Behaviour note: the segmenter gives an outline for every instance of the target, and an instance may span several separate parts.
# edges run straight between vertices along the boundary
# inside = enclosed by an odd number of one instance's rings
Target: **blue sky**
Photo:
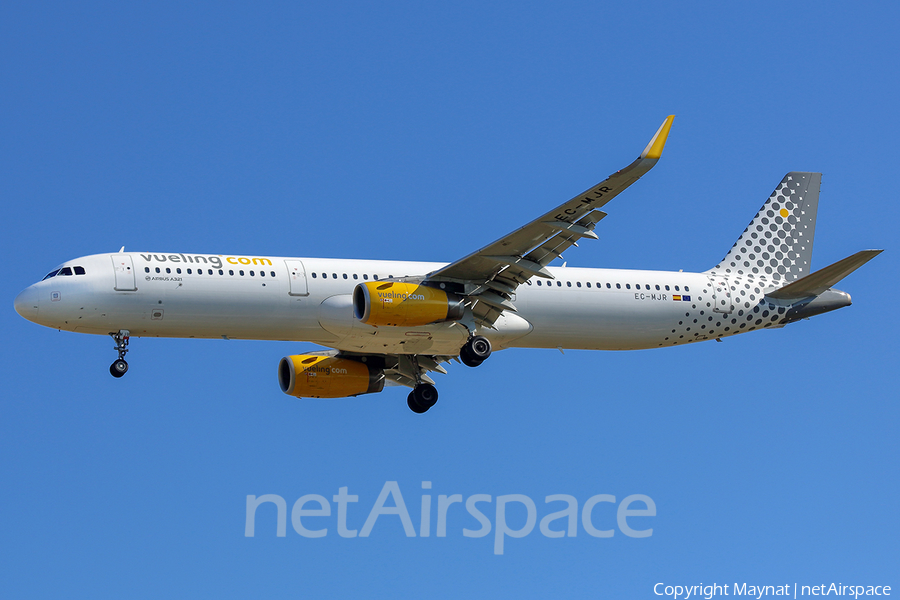
[[[450,4],[333,2],[312,7],[294,3],[4,4],[0,9],[0,177],[4,260],[0,424],[0,579],[5,597],[520,597],[577,596],[654,597],[653,584],[899,584],[897,318],[896,202],[898,9],[890,4],[786,3],[456,3]],[[409,412],[402,388],[348,400],[296,400],[279,392],[274,371],[281,356],[311,348],[303,343],[134,339],[128,376],[114,381],[106,370],[114,355],[110,339],[42,329],[14,314],[14,295],[65,259],[116,249],[451,261],[489,243],[632,162],[667,114],[677,115],[664,156],[652,172],[609,205],[597,240],[567,252],[568,265],[705,271],[722,257],[786,171],[823,171],[813,267],[817,269],[866,247],[887,250],[839,286],[853,295],[854,306],[777,330],[665,350],[618,353],[509,350],[474,370],[456,364],[438,380],[441,402],[424,417]],[[539,518],[562,507],[543,503],[548,495],[569,494],[581,504],[597,494],[652,497],[658,514],[633,521],[654,528],[650,538],[591,538],[580,525],[576,537],[506,539],[503,556],[493,555],[494,537],[463,537],[479,524],[464,511],[449,512],[447,537],[407,538],[397,516],[380,516],[369,538],[340,538],[334,514],[308,521],[329,528],[324,538],[276,537],[274,508],[259,509],[256,537],[244,537],[246,495],[278,494],[290,505],[306,493],[332,498],[345,485],[360,501],[351,506],[347,524],[359,530],[387,481],[397,481],[417,529],[423,481],[432,481],[431,495],[524,494],[535,501]],[[615,526],[615,506],[601,503],[593,514],[598,527]],[[525,524],[525,508],[508,508],[510,527]]]

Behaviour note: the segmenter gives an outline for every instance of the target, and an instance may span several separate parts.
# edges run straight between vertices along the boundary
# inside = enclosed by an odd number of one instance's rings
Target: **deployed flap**
[[[540,270],[557,257],[561,251],[583,237],[596,238],[591,229],[605,214],[596,210],[604,205],[651,169],[661,156],[674,116],[668,116],[639,158],[629,165],[588,190],[524,226],[476,252],[428,275],[427,280],[445,280],[480,283],[491,280],[502,270],[507,269],[506,279],[514,280],[516,285],[535,275],[547,277],[547,273]]]
[[[819,295],[835,285],[844,278],[882,252],[884,250],[864,250],[804,277],[766,295],[770,298],[784,300],[797,300]]]

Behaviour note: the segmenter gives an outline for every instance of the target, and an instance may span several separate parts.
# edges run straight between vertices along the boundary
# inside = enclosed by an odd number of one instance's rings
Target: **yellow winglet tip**
[[[670,115],[665,120],[662,125],[651,140],[639,158],[657,159],[660,158],[666,142],[672,123],[674,119],[674,115]]]

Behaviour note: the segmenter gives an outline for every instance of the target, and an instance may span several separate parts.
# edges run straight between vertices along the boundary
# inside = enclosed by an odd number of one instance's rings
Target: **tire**
[[[492,351],[492,347],[490,341],[486,338],[482,336],[475,336],[467,342],[466,346],[471,357],[475,360],[482,362],[488,358]]]
[[[126,361],[122,359],[118,359],[112,363],[109,369],[112,376],[118,378],[122,377],[126,373],[128,369],[128,365]]]
[[[426,412],[429,408],[424,408],[419,405],[416,401],[414,394],[414,392],[410,392],[408,396],[408,406],[414,413],[418,414],[422,414]]]
[[[464,345],[460,350],[460,359],[463,364],[469,367],[476,367],[480,365],[483,361],[474,358],[468,348],[468,345]]]
[[[438,401],[438,393],[436,389],[433,385],[426,383],[421,383],[414,388],[412,392],[414,402],[419,406],[427,410],[433,406]]]

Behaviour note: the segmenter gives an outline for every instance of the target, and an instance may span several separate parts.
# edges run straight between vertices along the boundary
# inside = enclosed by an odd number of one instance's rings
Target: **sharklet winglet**
[[[665,120],[640,156],[643,159],[660,159],[664,147],[675,115],[670,115]]]

